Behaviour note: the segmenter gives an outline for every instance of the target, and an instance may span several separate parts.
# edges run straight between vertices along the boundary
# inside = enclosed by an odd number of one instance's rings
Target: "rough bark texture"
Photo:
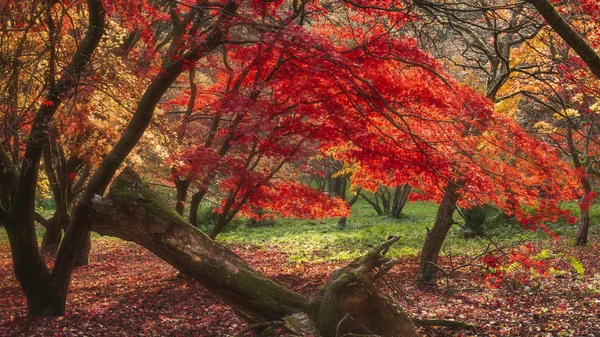
[[[91,229],[103,235],[111,235],[140,244],[185,274],[195,279],[231,306],[248,322],[258,322],[280,320],[293,313],[306,313],[315,323],[323,337],[341,336],[347,333],[376,333],[382,336],[409,337],[415,336],[414,327],[407,315],[389,298],[381,293],[370,281],[369,276],[373,268],[384,267],[389,260],[382,256],[398,238],[389,241],[363,258],[355,261],[347,267],[333,273],[328,283],[310,300],[275,283],[251,267],[238,256],[223,246],[215,242],[187,222],[146,186],[132,170],[126,169],[115,181],[107,197],[95,199],[90,223]]]
[[[365,256],[354,261],[346,267],[335,271],[330,277],[329,281],[311,298],[311,307],[318,330],[324,337],[343,336],[350,334],[373,335],[388,337],[409,337],[416,336],[414,326],[411,320],[393,300],[379,291],[372,283],[370,274],[375,268],[389,269],[393,263],[384,256],[391,245],[398,241],[398,236],[393,238],[370,252]]]
[[[438,210],[433,228],[427,232],[426,239],[421,253],[420,266],[418,278],[420,282],[427,283],[435,283],[437,280],[438,268],[436,267],[440,251],[444,241],[450,228],[454,222],[453,213],[456,208],[456,203],[458,196],[458,191],[460,183],[448,182],[445,188],[443,197]]]
[[[133,171],[127,170],[117,178],[107,198],[94,201],[95,213],[102,215],[93,217],[90,221],[91,228],[100,234],[114,236],[140,244],[188,276],[192,277],[219,296],[233,307],[245,318],[252,321],[273,320],[306,308],[307,302],[305,298],[273,282],[247,264],[238,256],[226,248],[212,240],[203,233],[192,226],[174,211],[168,208],[165,203],[141,181]]]

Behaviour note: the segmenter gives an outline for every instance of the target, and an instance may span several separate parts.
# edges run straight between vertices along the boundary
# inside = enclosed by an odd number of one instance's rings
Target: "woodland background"
[[[600,6],[595,0],[447,1],[175,0],[94,0],[6,1],[0,1],[0,257],[3,309],[0,330],[8,335],[228,335],[243,334],[324,336],[507,335],[595,335],[598,331],[600,278],[597,269],[597,194],[600,97]]]

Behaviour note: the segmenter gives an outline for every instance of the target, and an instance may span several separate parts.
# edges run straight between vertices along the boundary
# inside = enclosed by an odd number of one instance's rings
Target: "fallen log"
[[[253,268],[237,255],[192,226],[145,184],[133,170],[126,168],[113,183],[107,197],[94,199],[93,214],[90,214],[90,229],[100,234],[117,237],[141,245],[183,273],[193,278],[236,310],[242,318],[251,323],[275,321],[289,321],[290,317],[306,317],[301,325],[315,330],[313,334],[325,337],[340,336],[347,334],[367,334],[393,337],[416,337],[414,325],[411,320],[394,301],[374,286],[370,279],[373,270],[389,261],[383,255],[398,238],[393,238],[362,258],[356,260],[346,267],[334,272],[324,286],[313,296],[307,298],[276,283]]]

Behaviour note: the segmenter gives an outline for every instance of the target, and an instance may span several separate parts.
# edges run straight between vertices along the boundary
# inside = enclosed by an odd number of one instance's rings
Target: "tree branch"
[[[551,3],[547,0],[526,0],[534,6],[539,13],[547,22],[554,31],[575,51],[588,66],[595,76],[600,79],[600,57],[590,45],[574,30],[571,27],[557,11]]]
[[[47,229],[48,229],[49,225],[49,221],[42,216],[42,215],[37,212],[35,212],[35,221],[37,222],[41,225]]]

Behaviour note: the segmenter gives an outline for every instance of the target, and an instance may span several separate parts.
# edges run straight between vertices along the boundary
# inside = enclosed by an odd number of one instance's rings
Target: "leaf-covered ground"
[[[94,240],[90,265],[77,270],[74,274],[66,317],[29,319],[25,317],[26,303],[12,273],[9,247],[5,243],[0,245],[0,336],[223,336],[234,335],[245,326],[228,307],[194,281],[180,276],[173,268],[144,249],[134,244],[111,239]],[[447,283],[442,281],[440,287],[427,289],[415,286],[413,280],[417,266],[417,257],[404,257],[403,263],[381,281],[381,286],[390,290],[397,300],[411,315],[421,318],[444,318],[464,321],[480,326],[476,332],[449,328],[424,328],[419,331],[422,336],[600,336],[600,273],[597,256],[600,245],[595,243],[583,248],[573,248],[564,243],[555,243],[541,257],[549,264],[560,271],[527,285],[507,286],[497,289],[484,286],[481,271],[466,270],[452,276]],[[245,259],[278,282],[306,295],[311,294],[321,285],[332,270],[345,263],[339,262],[288,263],[288,255],[277,250],[238,245],[232,248]],[[572,258],[582,263],[584,270],[573,267]]]

